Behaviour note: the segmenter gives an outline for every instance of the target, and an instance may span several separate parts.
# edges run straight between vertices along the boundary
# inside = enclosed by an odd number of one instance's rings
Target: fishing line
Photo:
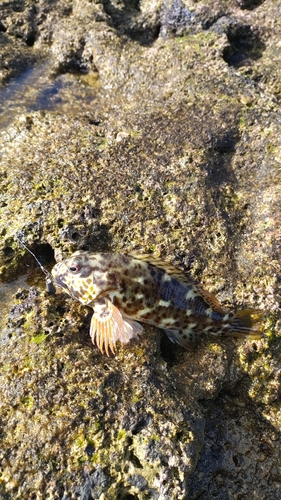
[[[51,274],[45,269],[36,256],[25,244],[20,238],[16,237],[19,242],[33,257],[46,277],[46,290],[49,295],[53,295],[57,292],[56,291],[54,284],[53,285]]]

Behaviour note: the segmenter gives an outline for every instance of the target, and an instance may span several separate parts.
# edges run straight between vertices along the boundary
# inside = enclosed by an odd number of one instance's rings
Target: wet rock
[[[196,23],[195,15],[190,10],[186,4],[185,6],[183,0],[173,0],[170,2],[164,2],[163,6],[161,27],[160,34],[164,37],[169,34],[177,36],[182,36],[192,29],[192,25]]]
[[[99,498],[104,490],[105,490],[109,482],[107,476],[102,469],[98,468],[93,474],[85,474],[85,479],[82,485],[75,488],[73,493],[79,498],[85,500],[95,498]]]

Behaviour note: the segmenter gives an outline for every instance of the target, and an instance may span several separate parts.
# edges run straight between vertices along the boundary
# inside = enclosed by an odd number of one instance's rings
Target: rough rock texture
[[[278,499],[281,493],[280,430],[280,224],[281,216],[280,91],[280,1],[108,1],[0,2],[0,50],[3,114],[1,140],[0,215],[0,295],[2,304],[0,370],[0,497],[7,499],[97,499],[105,500],[235,499]],[[101,251],[131,251],[152,252],[177,264],[215,293],[226,308],[265,308],[265,339],[252,343],[229,339],[203,338],[198,350],[189,352],[171,343],[162,333],[149,326],[139,341],[118,349],[115,359],[103,357],[88,339],[90,312],[61,293],[47,297],[41,272],[17,239],[22,238],[47,268],[57,259],[79,248]],[[21,73],[20,80],[10,78]]]

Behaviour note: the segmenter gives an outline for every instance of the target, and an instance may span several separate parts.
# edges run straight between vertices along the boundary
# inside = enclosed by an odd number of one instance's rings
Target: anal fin
[[[170,341],[178,343],[186,349],[193,349],[197,347],[199,343],[199,336],[197,333],[190,329],[184,330],[166,330],[167,329],[164,330]]]
[[[99,301],[94,302],[94,313],[91,320],[90,334],[92,342],[96,344],[102,353],[105,351],[109,357],[109,349],[114,355],[114,349],[117,341],[124,343],[128,343],[133,338],[137,338],[142,332],[142,326],[135,321],[123,317],[121,313],[117,307],[113,305],[111,301],[107,299],[102,299]]]

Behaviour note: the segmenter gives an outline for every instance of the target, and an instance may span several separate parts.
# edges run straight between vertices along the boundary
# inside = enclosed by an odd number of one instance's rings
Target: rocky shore
[[[281,204],[281,50],[280,0],[246,0],[202,1],[184,0],[102,1],[74,0],[40,1],[8,0],[0,3],[0,285],[2,308],[0,343],[0,497],[6,500],[22,499],[141,500],[278,499],[281,494],[280,248]],[[258,308],[265,310],[264,339],[253,342],[205,337],[194,352],[172,344],[159,329],[146,326],[141,340],[117,349],[116,357],[103,357],[88,336],[91,312],[59,291],[48,297],[43,275],[18,239],[23,240],[49,271],[57,260],[78,249],[108,251],[152,253],[174,263],[216,295],[226,309]]]

